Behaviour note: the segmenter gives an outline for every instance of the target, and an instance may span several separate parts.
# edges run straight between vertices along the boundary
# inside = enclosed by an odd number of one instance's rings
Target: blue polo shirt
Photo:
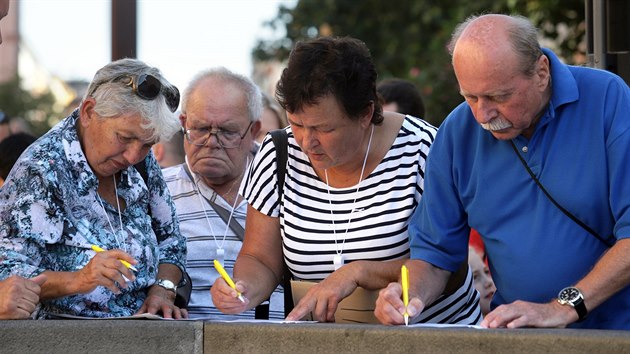
[[[470,227],[477,229],[482,236],[489,258],[489,264],[497,289],[493,302],[493,307],[519,300],[544,303],[556,297],[559,291],[583,278],[607,249],[605,245],[572,221],[550,202],[531,178],[507,141],[500,141],[479,126],[467,104],[463,102],[449,115],[440,128],[427,160],[424,195],[409,225],[411,241],[411,258],[422,259],[452,272],[466,259]],[[618,76],[602,70],[564,65],[550,50],[543,50],[550,60],[553,91],[549,106],[529,140],[521,136],[513,140],[523,158],[556,201],[601,235],[613,240],[630,237],[630,89]],[[572,325],[587,328],[630,328],[630,287],[626,287],[590,313],[586,321]]]

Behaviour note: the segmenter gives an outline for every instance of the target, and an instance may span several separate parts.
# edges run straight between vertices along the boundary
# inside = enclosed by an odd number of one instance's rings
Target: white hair
[[[93,97],[96,102],[94,110],[101,116],[109,118],[131,113],[138,113],[143,119],[142,128],[151,132],[151,139],[156,142],[169,140],[174,133],[180,129],[180,125],[177,116],[169,109],[163,93],[159,94],[155,99],[151,100],[144,99],[134,93],[126,83],[115,79],[120,77],[129,76],[135,78],[143,74],[149,74],[157,78],[163,86],[172,86],[161,74],[157,68],[151,67],[139,60],[135,59],[125,58],[110,63],[97,71],[87,90],[84,98]]]

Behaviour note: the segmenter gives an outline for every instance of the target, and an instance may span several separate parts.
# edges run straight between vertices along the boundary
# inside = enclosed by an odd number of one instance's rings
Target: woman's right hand
[[[120,260],[124,260],[132,264],[138,263],[130,255],[121,250],[110,250],[108,251],[98,252],[90,261],[87,265],[77,272],[75,279],[76,293],[88,293],[94,290],[98,286],[103,286],[109,289],[116,294],[120,293],[120,288],[127,288],[127,281],[135,281],[135,276],[130,268],[129,270]]]
[[[244,312],[248,307],[249,301],[246,297],[247,287],[242,281],[238,281],[235,283],[237,291],[231,288],[222,277],[218,277],[215,281],[211,288],[212,301],[214,306],[222,312],[226,314],[236,314]],[[245,301],[243,303],[238,297],[238,292],[241,293]]]

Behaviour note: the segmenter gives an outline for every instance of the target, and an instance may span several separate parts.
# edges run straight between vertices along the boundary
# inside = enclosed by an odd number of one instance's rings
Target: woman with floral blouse
[[[27,149],[12,169],[0,195],[0,280],[14,275],[29,278],[45,273],[46,281],[41,285],[39,318],[45,318],[60,314],[93,317],[112,317],[149,313],[176,318],[187,317],[186,311],[174,306],[177,285],[182,285],[186,250],[185,240],[180,233],[173,204],[156,161],[150,151],[151,146],[157,142],[168,139],[179,127],[175,112],[179,102],[179,92],[163,78],[159,70],[134,59],[123,59],[108,64],[97,72],[80,106]]]

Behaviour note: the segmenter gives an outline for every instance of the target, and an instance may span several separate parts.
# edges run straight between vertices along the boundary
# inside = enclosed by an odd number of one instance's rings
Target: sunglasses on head
[[[114,78],[111,82],[117,81],[125,78],[129,80],[126,86],[131,86],[134,93],[141,98],[148,100],[153,100],[158,97],[159,94],[162,93],[171,112],[175,112],[179,104],[180,96],[179,90],[175,86],[168,84],[164,85],[159,79],[152,75],[148,74],[142,74],[138,76],[124,75]],[[104,83],[104,82],[95,86],[92,92],[92,94],[96,91],[98,87]]]

